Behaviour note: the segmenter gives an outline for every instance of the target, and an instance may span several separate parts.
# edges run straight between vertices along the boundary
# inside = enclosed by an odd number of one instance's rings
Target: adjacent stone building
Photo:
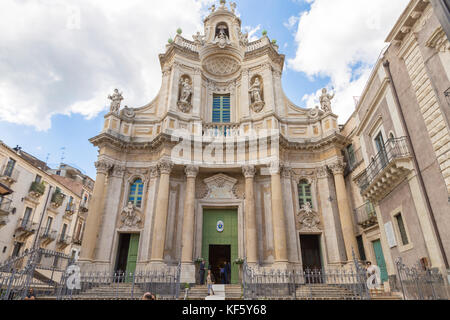
[[[396,263],[399,258],[409,266],[417,266],[421,269],[428,268],[437,268],[445,274],[449,271],[448,259],[450,252],[450,121],[450,102],[446,97],[450,88],[450,43],[429,1],[412,0],[387,38],[389,45],[376,64],[354,114],[341,132],[353,142],[346,149],[348,168],[346,180],[357,224],[356,228],[362,255],[375,262],[381,267],[383,281],[396,277]]]
[[[76,181],[69,178],[53,174],[51,169],[43,162],[17,147],[13,149],[0,142],[0,183],[10,190],[2,195],[0,199],[0,263],[12,257],[16,257],[31,249],[36,241],[38,247],[72,256],[76,259],[80,252],[84,226],[87,215],[91,193],[94,181],[79,172],[82,181]]]

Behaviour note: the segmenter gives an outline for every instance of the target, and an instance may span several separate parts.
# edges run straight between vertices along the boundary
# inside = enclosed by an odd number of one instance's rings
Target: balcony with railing
[[[378,224],[378,222],[376,212],[372,203],[371,202],[367,202],[362,206],[356,209],[355,210],[356,223],[364,229],[366,229]]]
[[[207,123],[203,125],[203,129],[202,133],[203,137],[209,137],[213,138],[220,137],[236,137],[241,135],[240,126],[239,124],[229,123]]]
[[[51,204],[54,208],[58,208],[62,206],[63,202],[64,202],[65,196],[61,191],[57,190],[53,193],[51,200]]]
[[[60,249],[64,249],[72,243],[72,237],[66,234],[60,234],[57,239],[57,245],[58,245]]]
[[[41,231],[40,235],[41,243],[42,246],[46,246],[57,239],[57,232],[58,231],[47,228],[43,228]]]
[[[377,202],[381,200],[395,188],[399,183],[403,181],[412,170],[413,166],[411,159],[411,155],[406,137],[390,139],[386,144],[383,149],[366,169],[356,179],[361,191],[361,194],[369,200],[373,202]]]
[[[38,224],[33,222],[33,221],[21,218],[18,222],[16,229],[16,240],[19,241],[23,241],[27,239],[30,236],[35,233],[38,227]]]
[[[79,209],[81,213],[85,213],[89,211],[89,206],[88,201],[83,201],[80,205]]]
[[[76,245],[81,245],[82,243],[82,239],[79,237],[75,237],[72,239],[72,243]]]
[[[45,192],[46,187],[45,186],[42,182],[39,182],[33,181],[31,184],[29,191],[29,195],[33,197],[34,198],[40,198]]]
[[[74,214],[76,211],[76,207],[74,203],[71,203],[67,204],[67,205],[65,209],[65,217],[67,218],[71,218]]]
[[[0,197],[0,227],[4,226],[5,225],[9,222],[9,218],[8,217],[12,210],[13,209],[11,205],[12,204],[12,200]]]
[[[7,165],[4,165],[0,170],[0,182],[1,182],[5,183],[9,188],[12,184],[18,181],[19,176],[20,172],[17,169]]]

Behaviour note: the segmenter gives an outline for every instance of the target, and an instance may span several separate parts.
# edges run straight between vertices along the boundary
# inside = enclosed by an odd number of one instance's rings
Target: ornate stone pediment
[[[121,224],[120,229],[123,230],[135,230],[142,229],[143,225],[143,218],[141,213],[130,201],[128,204],[123,210],[121,214]]]
[[[312,209],[311,205],[308,201],[308,203],[304,204],[298,213],[296,219],[296,224],[297,230],[301,231],[302,232],[321,232],[320,225],[320,219],[318,213]]]
[[[236,196],[234,192],[235,186],[237,184],[237,180],[223,174],[219,174],[204,180],[207,187],[207,192],[204,198],[207,199],[236,199]]]

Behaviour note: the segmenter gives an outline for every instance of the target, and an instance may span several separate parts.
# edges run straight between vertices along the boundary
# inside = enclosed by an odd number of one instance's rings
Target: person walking
[[[212,270],[208,270],[208,274],[206,278],[206,282],[208,290],[208,295],[211,295],[211,291],[213,296],[214,294],[214,292],[212,287],[215,281],[214,277],[211,271]]]
[[[204,285],[205,277],[205,263],[204,259],[202,259],[200,265],[199,273],[200,285]]]

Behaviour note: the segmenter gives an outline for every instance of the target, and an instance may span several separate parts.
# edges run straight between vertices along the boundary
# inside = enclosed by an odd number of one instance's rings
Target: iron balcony
[[[377,215],[376,217],[376,212],[372,203],[371,202],[367,202],[362,206],[356,209],[355,210],[356,223],[364,229],[366,229],[378,224]]]
[[[362,172],[356,179],[361,191],[361,194],[373,203],[380,201],[396,187],[401,182],[405,179],[408,174],[412,171],[413,167],[411,160],[411,155],[406,137],[390,139],[386,144],[383,149],[372,161],[365,171]]]

